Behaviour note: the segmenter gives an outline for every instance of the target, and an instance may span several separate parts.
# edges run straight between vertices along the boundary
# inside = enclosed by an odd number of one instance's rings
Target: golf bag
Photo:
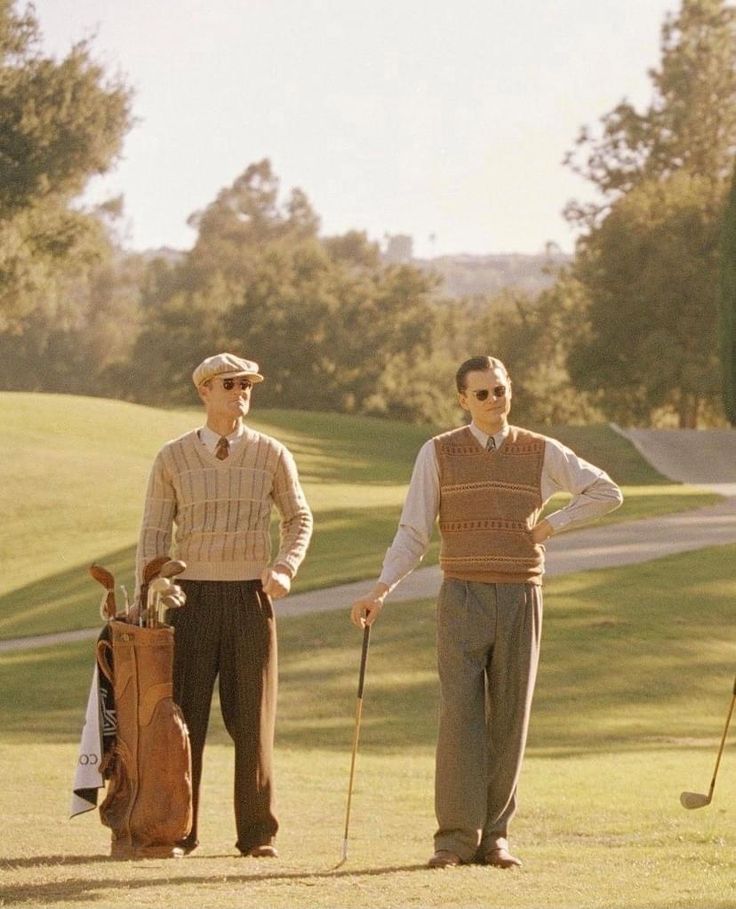
[[[175,845],[190,832],[192,821],[191,759],[188,732],[179,707],[174,703],[172,695],[174,629],[167,624],[145,627],[111,617],[97,643],[97,661],[101,675],[112,688],[116,721],[116,736],[103,755],[100,771],[107,782],[106,796],[99,809],[101,822],[112,829],[111,854],[114,858],[168,857],[180,854]]]

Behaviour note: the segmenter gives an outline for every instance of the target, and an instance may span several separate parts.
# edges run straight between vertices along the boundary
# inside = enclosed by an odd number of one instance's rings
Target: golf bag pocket
[[[129,769],[131,760],[130,754],[123,743],[117,742],[111,753],[110,760],[105,775],[108,780],[105,798],[99,807],[100,817],[103,824],[112,829],[121,828],[124,824],[132,798],[132,786]]]

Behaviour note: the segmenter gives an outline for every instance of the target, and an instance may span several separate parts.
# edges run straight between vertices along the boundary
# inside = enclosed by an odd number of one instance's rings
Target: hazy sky
[[[195,233],[185,224],[189,215],[207,205],[251,163],[268,156],[284,190],[301,187],[322,219],[322,233],[335,234],[357,227],[378,241],[388,232],[413,235],[416,255],[540,251],[549,240],[570,251],[574,237],[560,213],[568,198],[590,198],[593,190],[560,163],[584,124],[593,124],[625,96],[640,106],[649,102],[651,87],[646,71],[659,63],[660,27],[666,14],[680,8],[677,0],[368,0],[34,0],[48,52],[63,55],[73,41],[91,36],[96,58],[133,86],[135,122],[115,171],[94,186],[94,196],[125,195],[128,246],[139,249],[161,246],[190,247]]]

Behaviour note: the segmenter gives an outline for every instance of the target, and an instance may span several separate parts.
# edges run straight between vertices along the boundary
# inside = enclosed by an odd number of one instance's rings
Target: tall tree
[[[597,389],[604,412],[623,421],[665,420],[667,412],[675,412],[680,426],[695,426],[699,417],[716,410],[719,392],[713,381],[716,311],[718,238],[721,214],[736,145],[736,10],[721,0],[683,0],[679,14],[667,17],[662,32],[660,68],[652,71],[653,101],[641,114],[626,100],[604,118],[601,136],[584,130],[567,162],[596,186],[601,197],[593,205],[570,204],[567,216],[584,228],[578,243],[575,272],[589,298],[587,335],[576,343],[569,360],[570,373],[580,388]]]
[[[40,28],[31,7],[20,14],[11,0],[0,0],[0,331],[21,333],[28,322],[57,318],[65,284],[74,279],[104,250],[104,232],[93,218],[72,205],[92,175],[103,173],[115,160],[130,122],[130,93],[120,80],[108,78],[103,68],[94,62],[88,43],[77,43],[61,62],[42,54]]]
[[[646,180],[666,178],[683,169],[721,183],[728,179],[736,146],[736,9],[722,0],[683,0],[679,14],[668,14],[662,27],[660,68],[649,71],[653,91],[650,105],[640,113],[626,98],[602,118],[599,132],[583,126],[574,148],[565,158],[569,167],[592,183],[602,198],[593,204],[570,203],[566,212],[570,220],[588,226],[598,223],[614,200]]]
[[[719,298],[719,328],[724,410],[731,425],[736,427],[736,166],[735,166],[729,195],[724,216],[721,240],[721,249]]]
[[[719,397],[715,294],[718,272],[718,238],[720,198],[714,198],[711,181],[682,172],[664,181],[642,183],[615,202],[602,224],[586,238],[584,249],[578,257],[574,271],[588,294],[588,330],[576,339],[567,361],[575,385],[597,396],[606,415],[621,422],[652,423],[668,412],[676,413],[679,426],[692,429]]]

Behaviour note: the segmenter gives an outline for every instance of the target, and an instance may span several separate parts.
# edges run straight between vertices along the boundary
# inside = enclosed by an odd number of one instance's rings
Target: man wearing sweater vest
[[[206,424],[166,444],[156,456],[149,480],[137,553],[137,583],[140,588],[143,566],[156,556],[173,555],[187,564],[178,581],[186,594],[186,607],[175,611],[174,700],[181,708],[189,730],[192,755],[193,829],[181,846],[187,853],[196,848],[202,758],[214,686],[217,676],[223,720],[235,746],[234,802],[238,850],[245,856],[277,857],[274,839],[278,829],[273,790],[273,748],[277,685],[277,644],[273,601],[286,595],[305,555],[312,531],[312,516],[301,487],[293,457],[283,444],[246,426],[242,420],[249,412],[252,387],[263,380],[257,363],[224,352],[206,359],[193,371],[193,381],[206,412]],[[270,522],[273,505],[280,515],[281,540],[277,556],[271,561]]]
[[[438,824],[430,867],[444,867],[476,862],[509,869],[522,864],[509,850],[508,827],[516,809],[516,791],[524,751],[538,660],[542,617],[542,582],[545,540],[555,533],[601,516],[622,504],[621,491],[605,472],[582,460],[558,441],[508,424],[512,383],[501,360],[485,356],[472,358],[461,365],[455,378],[460,405],[472,418],[469,425],[429,439],[418,454],[397,533],[385,557],[381,574],[371,593],[352,604],[351,619],[359,628],[376,621],[388,595],[421,560],[429,544],[435,521],[439,519],[443,580],[437,605],[437,654],[440,689],[440,706],[435,775],[435,808]],[[544,504],[557,491],[573,495],[568,505],[540,520]]]

